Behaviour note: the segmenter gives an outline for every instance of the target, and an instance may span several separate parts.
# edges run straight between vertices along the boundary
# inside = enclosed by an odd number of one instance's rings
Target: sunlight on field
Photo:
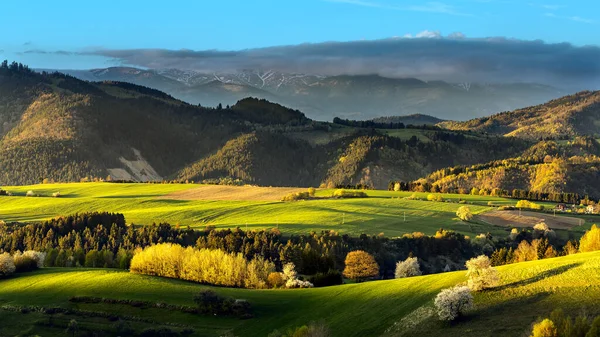
[[[252,290],[210,287],[220,294],[249,300],[255,310],[255,317],[248,320],[201,316],[157,309],[143,309],[106,304],[72,304],[67,300],[72,296],[93,296],[120,299],[133,299],[149,301],[165,301],[170,304],[193,305],[192,296],[200,290],[208,287],[188,282],[134,274],[116,270],[50,268],[0,281],[0,305],[48,305],[70,307],[77,306],[81,309],[103,312],[117,310],[121,313],[193,326],[202,335],[216,336],[231,328],[239,336],[265,336],[271,331],[305,324],[313,320],[326,319],[335,336],[364,336],[367,332],[378,335],[399,336],[402,331],[394,330],[395,324],[414,311],[431,306],[433,298],[440,290],[465,281],[465,271],[394,280],[378,281],[321,288],[292,290]],[[431,316],[404,335],[442,336],[520,336],[540,315],[547,314],[558,306],[566,310],[585,310],[590,314],[600,314],[600,252],[508,265],[499,268],[502,284],[495,289],[475,294],[476,311],[457,324],[444,325]],[[10,316],[0,317],[0,323],[19,331],[19,326],[8,320]],[[26,319],[36,319],[36,313],[21,317],[20,324]]]
[[[276,227],[286,233],[306,233],[310,231],[334,230],[351,234],[375,234],[383,233],[387,236],[395,236],[418,231],[431,235],[440,228],[451,229],[469,235],[489,232],[503,236],[507,234],[508,228],[475,222],[467,223],[457,219],[455,213],[461,205],[457,203],[459,199],[475,204],[469,206],[475,215],[494,209],[486,205],[491,201],[493,205],[514,205],[514,200],[495,197],[448,194],[444,195],[445,199],[452,202],[433,202],[404,199],[413,195],[424,200],[428,193],[376,191],[366,191],[370,198],[356,199],[328,199],[334,190],[318,190],[316,196],[324,199],[292,202],[279,202],[280,196],[299,189],[290,189],[173,184],[123,184],[101,183],[72,183],[8,187],[4,188],[15,195],[11,197],[0,197],[0,219],[7,222],[18,221],[22,222],[43,220],[79,212],[102,211],[123,213],[128,223],[145,224],[164,222],[197,228],[213,225],[219,228],[266,229]],[[24,197],[28,191],[33,191],[39,197]],[[55,192],[61,192],[61,198],[50,197]],[[208,200],[212,194],[217,200]]]

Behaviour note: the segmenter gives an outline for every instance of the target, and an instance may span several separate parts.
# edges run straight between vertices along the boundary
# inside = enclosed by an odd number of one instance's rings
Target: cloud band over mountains
[[[470,81],[483,82],[533,82],[553,85],[600,88],[600,46],[577,46],[567,43],[549,44],[542,41],[529,41],[501,38],[466,38],[458,32],[443,38],[436,32],[429,32],[422,38],[407,37],[365,41],[317,43],[243,50],[238,51],[139,49],[121,50],[99,49],[77,53],[88,55],[98,55],[110,58],[118,63],[156,69],[174,68],[204,72],[225,72],[245,69],[274,70],[286,72],[331,75],[377,74],[389,77],[414,77],[426,80],[444,80],[454,82]]]

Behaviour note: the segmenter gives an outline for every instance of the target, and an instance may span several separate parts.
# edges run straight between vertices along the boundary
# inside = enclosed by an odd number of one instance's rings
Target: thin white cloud
[[[352,0],[324,0],[322,1],[333,3],[346,4],[367,7],[401,11],[423,12],[445,14],[461,16],[471,16],[471,14],[464,13],[459,11],[453,6],[440,2],[427,2],[423,4],[417,5],[399,6],[386,4],[372,1]]]
[[[552,18],[567,20],[568,20],[581,23],[590,24],[595,24],[598,22],[597,21],[590,19],[585,18],[578,16],[563,16],[557,15],[553,13],[547,12],[549,13],[544,13],[544,16]]]

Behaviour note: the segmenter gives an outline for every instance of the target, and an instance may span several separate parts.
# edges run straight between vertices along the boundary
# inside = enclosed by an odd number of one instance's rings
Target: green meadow
[[[263,229],[277,227],[284,233],[306,233],[312,231],[334,230],[342,233],[399,236],[406,233],[419,232],[431,235],[441,228],[448,229],[470,235],[490,232],[495,235],[504,236],[510,229],[475,221],[467,223],[456,218],[456,210],[463,205],[458,204],[459,198],[468,203],[474,215],[494,209],[487,204],[491,202],[494,206],[515,204],[515,200],[496,197],[449,194],[442,194],[445,199],[453,202],[432,202],[421,200],[409,200],[405,198],[413,195],[424,200],[429,193],[377,191],[366,191],[370,198],[354,199],[328,199],[334,190],[317,190],[317,196],[324,199],[291,202],[248,200],[216,200],[177,200],[163,198],[170,193],[203,187],[202,185],[184,184],[125,184],[103,183],[70,183],[66,184],[45,184],[26,186],[2,187],[12,193],[13,197],[0,197],[0,220],[7,222],[19,222],[38,221],[80,212],[102,211],[123,213],[129,223],[145,225],[162,222],[196,228],[203,228],[210,225],[222,228]],[[33,191],[38,197],[25,197],[27,191]],[[61,198],[50,197],[55,192],[61,192]],[[576,231],[580,234],[591,222]]]
[[[321,288],[289,290],[249,290],[210,287],[220,294],[248,300],[253,306],[254,318],[242,320],[235,318],[204,316],[157,308],[138,308],[121,304],[85,304],[68,302],[71,296],[89,296],[162,302],[172,304],[193,306],[192,296],[206,286],[170,279],[133,274],[116,270],[49,268],[30,273],[23,273],[0,282],[0,335],[26,335],[34,333],[46,336],[64,336],[64,330],[58,326],[75,318],[83,328],[103,327],[110,330],[113,323],[101,318],[62,314],[50,315],[37,312],[23,313],[6,310],[6,306],[28,306],[59,307],[98,312],[108,312],[125,317],[136,317],[146,320],[143,326],[189,328],[195,331],[194,336],[220,336],[230,331],[239,336],[265,336],[275,329],[282,330],[320,320],[326,321],[334,336],[359,336],[370,335],[395,336],[521,336],[529,331],[533,322],[557,308],[562,308],[569,314],[576,315],[583,311],[593,316],[600,313],[600,252],[596,252],[498,267],[502,282],[496,288],[475,294],[475,310],[459,321],[451,324],[438,322],[432,307],[433,298],[441,289],[453,286],[466,280],[464,271],[393,280],[378,281]],[[143,325],[131,320],[130,325],[135,329]],[[54,328],[43,325],[53,319]]]

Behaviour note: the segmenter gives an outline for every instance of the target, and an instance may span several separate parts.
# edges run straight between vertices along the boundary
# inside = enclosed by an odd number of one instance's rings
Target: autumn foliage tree
[[[585,233],[585,235],[581,238],[579,248],[580,252],[590,252],[600,250],[600,229],[597,225],[593,225],[591,229]]]
[[[345,268],[342,274],[347,278],[359,281],[363,281],[369,279],[376,278],[379,274],[379,266],[372,255],[364,251],[360,250],[350,252],[346,257],[345,262]]]
[[[459,207],[456,213],[457,217],[462,220],[465,221],[470,221],[473,217],[473,215],[469,207],[467,206],[462,206],[460,207]]]

